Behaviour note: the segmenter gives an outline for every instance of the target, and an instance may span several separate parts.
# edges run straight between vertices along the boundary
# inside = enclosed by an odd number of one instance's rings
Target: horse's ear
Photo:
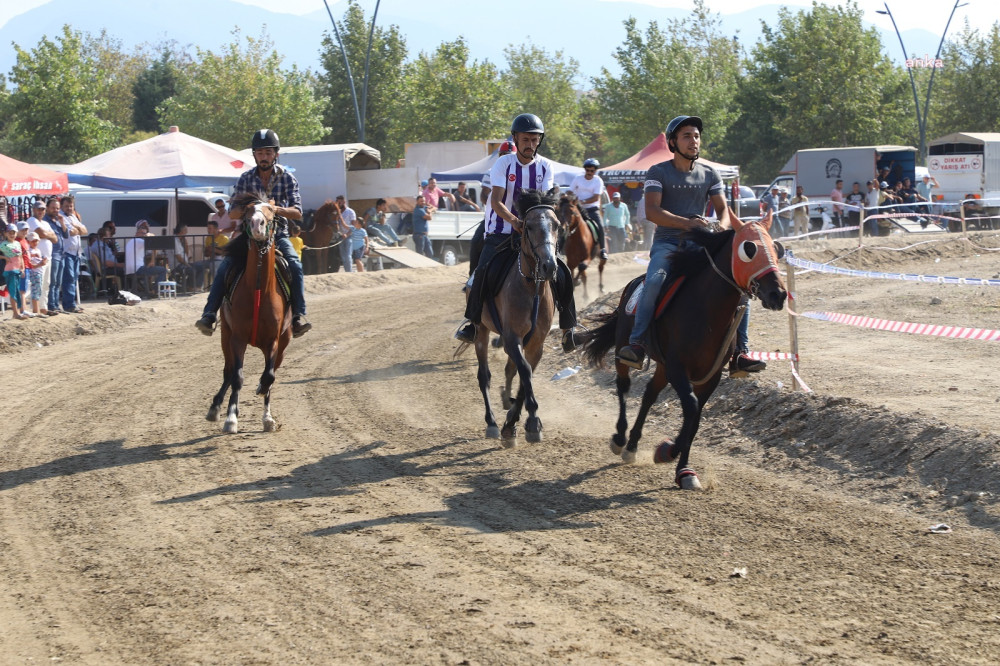
[[[561,190],[559,185],[554,185],[546,194],[549,196],[556,197],[558,198]]]
[[[731,207],[727,210],[729,210],[729,215],[731,227],[738,232],[745,224],[742,220],[741,221]]]
[[[773,210],[768,210],[767,214],[762,217],[758,222],[765,230],[769,232],[773,221]]]

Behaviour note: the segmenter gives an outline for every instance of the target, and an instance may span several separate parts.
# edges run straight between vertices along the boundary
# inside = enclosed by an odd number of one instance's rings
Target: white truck
[[[432,172],[448,170],[467,165],[488,156],[499,147],[503,140],[469,140],[465,141],[453,141],[406,143],[404,147],[405,166],[409,168],[416,168],[419,180],[428,180]]]
[[[173,190],[169,189],[126,191],[120,191],[97,188],[72,188],[76,209],[89,232],[96,233],[106,220],[115,221],[118,237],[134,236],[135,222],[144,219],[149,222],[151,231],[158,235],[174,235],[175,229],[169,223],[175,219],[188,226],[190,234],[205,234],[208,217],[215,212],[214,203],[218,198],[228,202],[229,195],[208,189]]]
[[[980,199],[984,210],[991,214],[1000,213],[1000,133],[972,133],[956,132],[928,142],[928,174],[935,178],[940,186],[931,191],[936,201],[955,205],[944,208],[949,212],[958,212],[961,200],[972,198]]]
[[[844,196],[851,192],[853,183],[858,181],[862,192],[866,192],[865,183],[875,177],[881,167],[890,167],[889,181],[891,185],[905,177],[915,179],[916,147],[892,145],[874,145],[869,146],[806,149],[797,151],[782,168],[779,174],[768,187],[768,191],[775,187],[787,189],[790,198],[795,197],[797,185],[803,187],[803,194],[813,201],[828,201],[838,179],[843,181]],[[829,204],[810,206],[810,218],[813,225],[817,227],[821,224],[822,208],[829,208]]]

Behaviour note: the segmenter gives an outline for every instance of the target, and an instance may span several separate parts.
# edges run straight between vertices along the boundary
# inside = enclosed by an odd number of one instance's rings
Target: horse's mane
[[[577,196],[571,190],[560,194],[558,208],[565,214],[567,207],[572,207],[575,211],[582,219],[584,216],[584,212]]]
[[[244,266],[249,248],[249,236],[245,233],[241,233],[226,244],[223,249],[225,254],[233,258],[235,263],[240,267]],[[235,208],[244,207],[257,204],[268,200],[264,194],[258,191],[239,192],[230,199],[230,208]]]
[[[524,189],[520,191],[516,204],[519,214],[523,217],[528,210],[536,206],[548,206],[555,208],[557,204],[556,197],[540,190],[534,189]]]
[[[230,201],[231,208],[236,207],[242,207],[268,201],[265,195],[261,192],[248,192],[239,193],[233,196]]]
[[[719,232],[713,232],[706,228],[699,227],[685,232],[682,236],[682,241],[687,241],[686,247],[683,243],[681,248],[673,253],[667,278],[667,282],[679,276],[687,276],[692,277],[697,274],[708,265],[708,257],[703,249],[707,250],[709,255],[713,255],[727,243],[731,243],[735,232],[734,228]]]
[[[336,201],[328,199],[314,212],[314,219],[317,224],[321,221],[332,222],[333,217],[331,213],[336,206]]]

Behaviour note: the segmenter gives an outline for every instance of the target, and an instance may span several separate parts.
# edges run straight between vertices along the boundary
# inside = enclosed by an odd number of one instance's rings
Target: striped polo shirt
[[[538,189],[544,191],[550,190],[554,185],[553,169],[551,163],[545,158],[537,155],[528,165],[521,164],[516,153],[510,153],[499,158],[494,164],[490,172],[490,181],[493,187],[506,187],[501,201],[512,212],[517,214],[515,204],[521,189]],[[490,205],[486,219],[486,234],[512,234],[512,228],[508,222],[497,215]]]

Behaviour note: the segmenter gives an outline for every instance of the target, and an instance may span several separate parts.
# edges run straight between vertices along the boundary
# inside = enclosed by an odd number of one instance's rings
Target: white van
[[[114,221],[120,238],[134,235],[134,224],[143,218],[149,222],[151,232],[157,235],[174,235],[173,219],[188,226],[190,234],[204,234],[209,215],[215,213],[214,202],[219,199],[229,202],[229,195],[207,190],[178,190],[165,190],[119,191],[96,188],[72,189],[76,209],[89,232],[97,232],[106,220]]]

